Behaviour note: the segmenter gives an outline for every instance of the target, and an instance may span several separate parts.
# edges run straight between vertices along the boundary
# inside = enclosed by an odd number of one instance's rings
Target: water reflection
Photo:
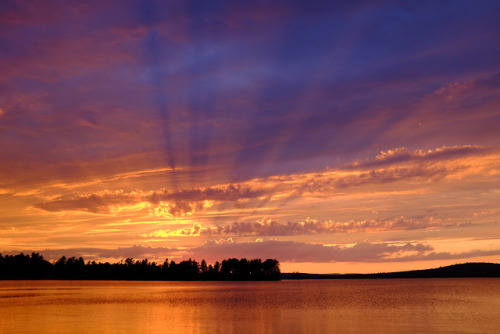
[[[0,281],[0,333],[232,333],[277,333],[376,332],[411,333],[418,332],[498,332],[497,315],[500,308],[500,279],[397,279],[391,280],[322,280],[267,282],[170,282],[64,281]]]

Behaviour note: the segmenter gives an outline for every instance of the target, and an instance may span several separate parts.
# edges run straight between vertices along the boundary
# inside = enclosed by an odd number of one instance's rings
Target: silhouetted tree
[[[201,261],[200,268],[200,273],[205,274],[208,270],[207,264],[205,260],[204,259]]]
[[[264,261],[262,265],[264,273],[264,276],[268,278],[269,279],[279,279],[281,274],[280,270],[279,263],[276,259],[268,259]]]
[[[48,262],[39,253],[25,254],[21,253],[16,255],[0,255],[0,279],[77,279],[132,280],[246,280],[279,279],[279,262],[269,259],[263,262],[259,259],[248,260],[244,258],[239,260],[235,258],[225,259],[221,263],[217,261],[214,265],[208,265],[204,259],[199,263],[191,258],[177,263],[167,259],[160,265],[147,259],[137,260],[127,258],[116,263],[89,261],[86,264],[82,257],[74,257],[67,258],[63,256],[53,263]]]
[[[16,255],[8,255],[4,256],[0,254],[0,279],[46,279],[50,278],[51,272],[51,264],[47,261],[39,253],[25,254],[21,253]]]

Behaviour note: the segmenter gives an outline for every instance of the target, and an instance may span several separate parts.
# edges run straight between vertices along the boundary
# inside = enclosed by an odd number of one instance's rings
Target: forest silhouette
[[[40,279],[73,280],[279,280],[281,275],[279,262],[275,259],[268,259],[263,261],[259,259],[241,259],[231,258],[218,261],[213,264],[207,264],[205,260],[198,262],[191,259],[177,262],[166,259],[161,265],[147,259],[137,260],[127,258],[117,263],[86,261],[81,257],[73,257],[67,258],[63,256],[55,262],[48,262],[40,253],[25,254],[21,253],[16,255],[0,255],[0,280],[36,280]]]

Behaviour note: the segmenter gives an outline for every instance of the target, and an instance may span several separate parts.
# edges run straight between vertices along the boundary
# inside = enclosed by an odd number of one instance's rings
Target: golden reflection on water
[[[465,279],[322,280],[267,282],[139,282],[103,281],[0,281],[0,333],[320,333],[341,332],[364,333],[403,333],[427,332],[439,333],[460,332],[499,333],[498,311],[500,306],[500,279]]]

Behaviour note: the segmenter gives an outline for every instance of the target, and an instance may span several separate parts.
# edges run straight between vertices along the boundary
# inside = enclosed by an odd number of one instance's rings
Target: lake
[[[470,333],[500,333],[500,278],[458,278],[454,279],[383,279],[293,280],[274,282],[145,282],[123,281],[0,281],[0,333],[226,333]]]

